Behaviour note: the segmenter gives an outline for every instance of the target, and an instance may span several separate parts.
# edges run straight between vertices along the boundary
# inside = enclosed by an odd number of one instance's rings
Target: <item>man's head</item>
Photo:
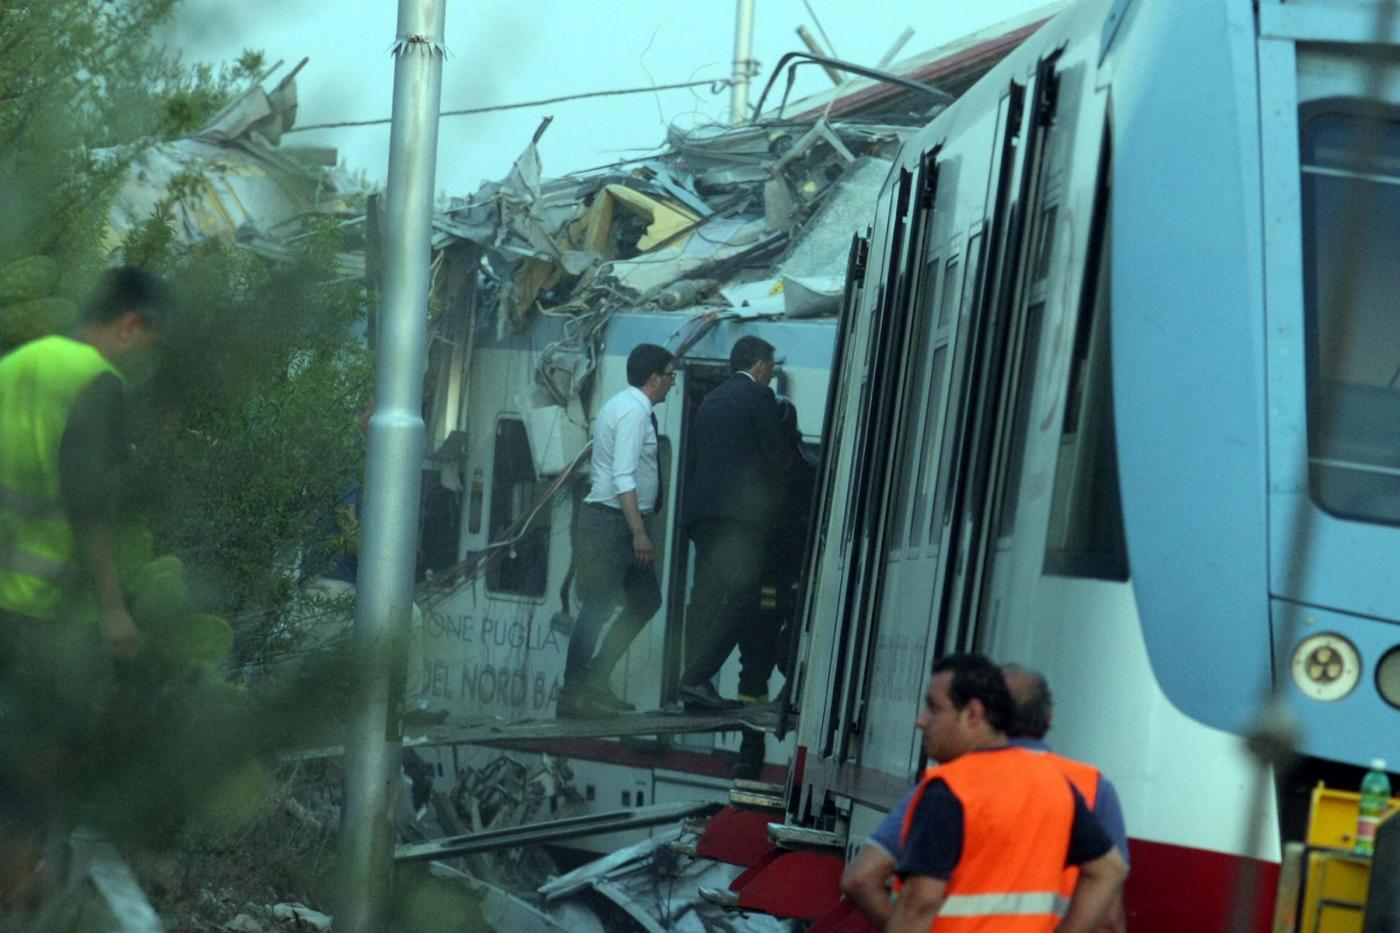
[[[675,381],[674,355],[659,345],[644,343],[635,347],[629,355],[627,362],[627,377],[629,385],[640,389],[654,405],[663,402]]]
[[[168,289],[162,281],[142,269],[127,266],[106,270],[85,312],[79,334],[117,366],[135,364],[148,355],[158,334],[162,332],[171,304]]]
[[[730,355],[730,367],[732,372],[748,372],[759,384],[767,386],[771,381],[775,365],[775,347],[761,338],[750,335],[742,337],[733,344]]]
[[[949,762],[974,749],[996,745],[1003,741],[1013,713],[1013,702],[1001,670],[984,656],[976,654],[953,654],[940,659],[933,666],[932,677],[915,724],[923,734],[924,748],[930,757],[940,762]]]
[[[1011,722],[1007,730],[1009,737],[1043,739],[1051,727],[1053,712],[1053,698],[1047,682],[1039,672],[1014,664],[1004,664],[1001,669],[1015,706]]]

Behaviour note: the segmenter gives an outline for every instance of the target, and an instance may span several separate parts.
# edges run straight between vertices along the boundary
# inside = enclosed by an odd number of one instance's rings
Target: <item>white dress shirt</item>
[[[620,509],[619,494],[635,490],[639,510],[646,514],[655,508],[659,484],[658,439],[651,420],[652,406],[650,399],[638,388],[629,386],[610,399],[600,411],[593,428],[593,445],[590,468],[592,489],[584,501]]]

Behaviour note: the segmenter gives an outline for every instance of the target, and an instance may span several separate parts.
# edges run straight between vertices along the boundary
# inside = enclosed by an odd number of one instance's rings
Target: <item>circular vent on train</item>
[[[1300,690],[1311,699],[1326,702],[1342,699],[1352,691],[1360,680],[1361,668],[1359,653],[1353,644],[1343,637],[1334,633],[1323,633],[1308,637],[1299,644],[1294,652],[1291,665],[1293,679]],[[1397,666],[1397,683],[1400,684],[1400,662]]]

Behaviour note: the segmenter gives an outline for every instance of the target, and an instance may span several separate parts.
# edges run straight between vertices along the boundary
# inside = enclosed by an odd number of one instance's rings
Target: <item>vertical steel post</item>
[[[748,99],[749,83],[757,66],[752,57],[752,48],[755,0],[737,0],[735,42],[731,94],[731,125],[741,125],[748,122]]]
[[[333,926],[338,933],[381,933],[385,928],[392,867],[394,806],[400,765],[399,695],[411,611],[425,428],[420,411],[425,364],[434,181],[444,42],[445,0],[399,0],[387,192],[382,299],[378,330],[375,408],[369,423],[358,567],[354,641],[365,664],[360,693],[346,736],[345,789],[339,850],[340,884]]]

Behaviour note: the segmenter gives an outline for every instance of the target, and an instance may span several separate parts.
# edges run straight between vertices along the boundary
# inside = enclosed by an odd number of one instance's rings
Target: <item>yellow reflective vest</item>
[[[59,456],[62,438],[75,402],[82,391],[104,372],[122,376],[92,345],[64,337],[50,336],[29,342],[0,359],[0,611],[41,619],[53,618],[58,612],[74,566],[74,533],[61,502]]]

